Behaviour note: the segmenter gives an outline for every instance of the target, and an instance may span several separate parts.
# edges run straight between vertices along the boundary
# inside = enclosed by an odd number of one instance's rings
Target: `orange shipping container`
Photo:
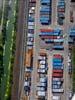
[[[25,65],[26,67],[30,67],[31,65],[32,53],[32,51],[30,49],[26,54],[26,58]]]

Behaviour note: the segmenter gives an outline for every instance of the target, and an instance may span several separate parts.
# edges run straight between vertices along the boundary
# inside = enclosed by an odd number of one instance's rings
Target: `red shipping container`
[[[46,39],[53,39],[53,36],[41,36],[41,38]]]
[[[62,55],[58,54],[54,54],[53,56],[54,58],[58,58],[61,59],[62,57]]]
[[[59,78],[63,77],[63,74],[55,73],[53,73],[52,77],[59,77],[57,78],[61,77]]]
[[[53,68],[53,73],[63,73],[63,70],[62,69],[58,69],[54,70]]]
[[[53,29],[40,29],[41,32],[53,32]]]

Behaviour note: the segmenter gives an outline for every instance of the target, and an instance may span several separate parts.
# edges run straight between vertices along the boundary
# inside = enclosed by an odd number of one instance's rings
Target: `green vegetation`
[[[72,57],[73,69],[72,78],[73,76],[73,91],[75,94],[75,47],[73,47],[72,50]]]
[[[0,39],[0,59],[3,59],[1,60],[0,61],[0,69],[1,67],[3,68],[2,72],[4,73],[2,74],[0,74],[1,75],[0,92],[0,100],[11,100],[11,89],[12,85],[13,81],[12,83],[13,73],[13,69],[14,63],[15,53],[16,45],[15,47],[16,39],[16,34],[17,26],[16,28],[17,22],[17,14],[18,10],[17,12],[18,6],[18,0],[12,0],[11,5],[11,9],[8,5],[8,1],[10,0],[7,0],[5,4],[6,4],[5,7],[4,13],[3,24],[3,28],[2,33]],[[2,67],[1,65],[2,63]]]
[[[0,25],[1,23],[2,13],[2,9],[0,7]]]

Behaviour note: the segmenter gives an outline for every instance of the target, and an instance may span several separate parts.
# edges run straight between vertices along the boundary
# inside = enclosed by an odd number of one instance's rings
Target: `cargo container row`
[[[63,87],[63,70],[64,72],[63,66],[64,68],[63,61],[63,56],[59,54],[54,54],[53,57],[53,64],[52,77],[52,93],[63,93],[64,92]]]
[[[51,20],[52,8],[52,0],[48,0],[46,1],[44,0],[40,0],[41,7],[40,8],[40,23],[43,25],[47,25],[51,24]]]
[[[61,1],[61,0],[58,1],[57,10],[57,21],[59,25],[63,25],[63,22],[65,18],[65,0]]]

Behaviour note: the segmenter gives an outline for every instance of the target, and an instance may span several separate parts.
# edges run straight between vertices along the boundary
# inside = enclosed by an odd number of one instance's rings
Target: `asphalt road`
[[[39,11],[38,7],[40,6],[40,1],[38,0],[37,2],[36,0],[36,4],[35,13],[36,11],[35,16],[35,27],[34,36],[34,40],[33,53],[33,69],[32,76],[31,87],[31,91],[30,100],[36,100],[36,94],[37,80],[37,64],[38,60],[37,62],[38,58],[38,54],[40,49],[39,50],[40,47],[39,46],[40,42],[38,34],[39,32]]]

